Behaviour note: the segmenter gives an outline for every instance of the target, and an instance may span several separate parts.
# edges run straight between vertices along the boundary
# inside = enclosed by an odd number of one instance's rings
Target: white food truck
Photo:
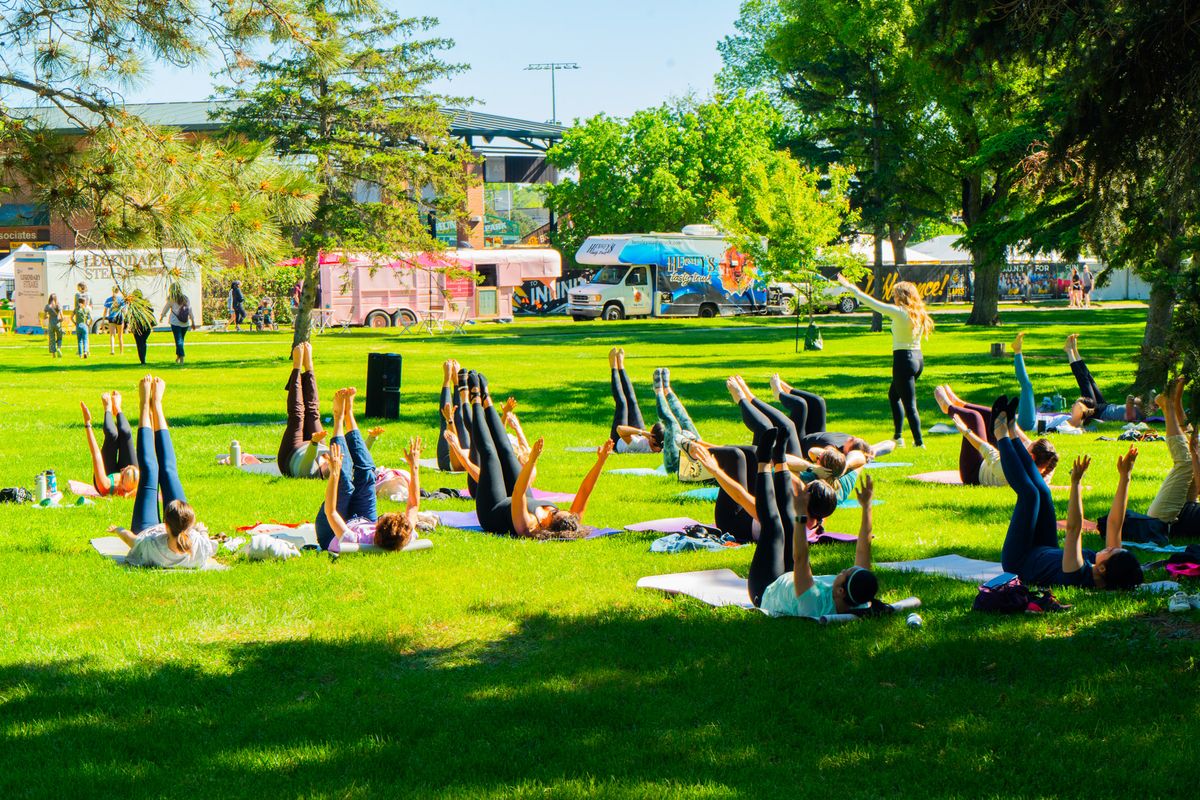
[[[570,290],[566,312],[576,321],[592,319],[618,320],[627,317],[672,316],[713,317],[727,315],[782,312],[782,292],[761,280],[751,257],[740,252],[711,225],[691,225],[679,233],[622,234],[589,237],[577,251],[576,263],[602,267],[587,284]]]
[[[113,285],[120,285],[126,294],[138,288],[152,305],[157,316],[166,303],[169,286],[176,281],[181,284],[195,315],[200,313],[202,296],[200,270],[183,250],[148,251],[144,250],[100,251],[86,250],[22,250],[15,254],[14,281],[15,330],[19,333],[44,333],[39,316],[52,293],[56,295],[60,305],[67,314],[72,307],[77,284],[83,282],[87,284],[93,316],[93,332],[98,332],[103,325],[104,301],[111,296]],[[74,327],[64,323],[64,329],[70,331]]]

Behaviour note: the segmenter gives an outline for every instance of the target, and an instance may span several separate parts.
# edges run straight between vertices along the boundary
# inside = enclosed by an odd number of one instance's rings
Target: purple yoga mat
[[[811,530],[807,537],[810,544],[827,544],[853,542],[857,541],[857,536],[849,534],[829,532],[825,532],[817,533]]]
[[[477,532],[485,532],[480,525],[476,512],[472,511],[442,511],[435,512],[441,525],[462,530]],[[604,528],[599,528],[583,525],[582,529],[588,531],[587,535],[579,538],[584,539],[593,539],[621,533],[620,529]],[[565,541],[576,541],[580,539],[570,539]]]
[[[557,503],[562,503],[573,502],[575,495],[573,494],[554,492],[548,492],[535,488],[530,491],[534,499],[539,501]],[[469,490],[465,488],[458,490],[458,497],[461,499],[471,499]]]

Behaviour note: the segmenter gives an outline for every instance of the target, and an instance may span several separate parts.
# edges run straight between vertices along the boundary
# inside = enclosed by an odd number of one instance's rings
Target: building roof
[[[469,144],[472,137],[479,137],[488,142],[496,138],[510,139],[540,150],[547,149],[554,141],[561,140],[566,130],[564,126],[481,113],[467,109],[443,108],[442,112],[450,119],[450,127],[452,135],[466,138]],[[128,104],[124,108],[149,124],[177,128],[187,132],[206,132],[219,130],[223,124],[216,118],[232,104],[216,101],[162,102],[160,103]],[[56,106],[44,106],[7,109],[12,116],[35,118],[57,133],[70,133],[79,129],[79,124]],[[95,113],[81,109],[75,114],[81,121],[89,123],[96,118]]]

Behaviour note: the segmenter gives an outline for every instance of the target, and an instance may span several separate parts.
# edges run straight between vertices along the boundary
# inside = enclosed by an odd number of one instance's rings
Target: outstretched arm
[[[982,453],[987,442],[981,438],[972,430],[957,416],[951,416],[952,420],[959,431],[978,452]]]
[[[796,495],[794,503],[793,537],[793,583],[796,596],[801,596],[813,586],[814,581],[809,556],[809,545],[807,535],[808,493],[807,486],[802,484]]]
[[[1077,457],[1071,471],[1071,484],[1068,508],[1067,527],[1064,539],[1062,569],[1064,573],[1076,573],[1083,568],[1082,535],[1083,509],[1081,487],[1081,481],[1091,462],[1090,456]],[[1114,524],[1110,517],[1110,526]]]
[[[867,474],[856,491],[856,496],[861,506],[861,523],[856,545],[855,566],[870,570],[872,563],[873,512],[872,508],[873,490],[873,479]]]
[[[746,488],[723,471],[707,447],[697,443],[692,445],[691,454],[716,480],[721,489],[725,491],[735,502],[753,518],[757,520],[757,511],[754,497]]]
[[[327,483],[324,506],[326,517],[336,538],[340,539],[348,529],[344,519],[340,515],[337,510],[337,505],[339,494],[339,484],[342,472],[343,455],[340,446],[336,442],[331,444],[329,453],[330,473]]]
[[[420,437],[413,437],[405,454],[409,468],[409,476],[408,499],[406,507],[406,513],[415,532],[416,518],[419,511],[421,493],[419,476],[420,470],[420,456],[422,444]]]
[[[512,429],[521,451],[528,452],[530,448],[528,441],[518,418],[515,412],[510,411],[505,414],[504,419],[505,423]]]
[[[480,471],[478,466],[470,461],[469,452],[462,447],[458,440],[456,432],[452,429],[448,428],[445,433],[444,437],[449,446],[451,454],[459,463],[468,474],[472,480],[478,481],[480,476]]]
[[[115,525],[108,528],[108,532],[117,535],[127,546],[132,547],[136,539],[136,535],[128,529]]]
[[[1131,446],[1128,452],[1117,459],[1118,483],[1109,514],[1106,532],[1106,548],[1121,548],[1123,528],[1128,502],[1128,492],[1132,469],[1139,453],[1135,446]]]
[[[96,488],[103,494],[107,494],[113,489],[106,473],[100,448],[95,438],[92,426],[92,419],[91,414],[85,403],[80,403],[85,425],[85,434],[93,467],[93,475]]]
[[[523,466],[514,487],[510,505],[514,531],[518,535],[523,536],[528,534],[531,529],[529,517],[527,497],[531,484],[533,474],[536,468],[536,463],[544,449],[544,439],[540,438],[532,445],[529,458]]]
[[[575,514],[581,518],[585,512],[588,501],[602,471],[605,462],[613,447],[612,440],[606,440],[597,450],[597,460],[582,482],[571,507],[571,513]]]

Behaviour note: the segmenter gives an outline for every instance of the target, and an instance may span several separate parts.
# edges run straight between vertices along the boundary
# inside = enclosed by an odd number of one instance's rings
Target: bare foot
[[[740,385],[735,377],[731,377],[726,381],[726,385],[735,404],[739,404],[745,398]]]
[[[1154,402],[1157,407],[1165,413],[1167,411],[1168,407],[1171,402],[1171,398],[1165,393],[1159,393],[1154,397]],[[1128,411],[1134,397],[1130,396],[1127,399],[1127,411]]]
[[[1069,355],[1073,355],[1077,348],[1077,344],[1078,334],[1072,333],[1067,336],[1064,345],[1064,351]]]
[[[292,351],[293,369],[298,370],[302,369],[304,358],[304,348],[302,343],[294,347]]]
[[[104,410],[112,413],[112,407],[111,392],[106,392],[101,395],[102,402],[102,406]]]
[[[123,399],[120,392],[114,390],[111,394],[112,399],[113,413],[115,415],[123,413]]]
[[[164,396],[165,396],[166,384],[164,380],[160,378],[155,378],[152,390],[152,399],[156,406],[161,406]]]
[[[949,404],[950,406],[950,401],[948,397],[944,386],[935,387],[934,394],[934,398],[942,412],[946,414],[950,413]]]
[[[346,387],[345,392],[347,401],[352,403],[357,393],[357,389],[354,387]]]
[[[744,395],[747,399],[752,399],[756,396],[742,376],[738,375],[734,377],[736,378]]]
[[[1023,341],[1024,336],[1026,335],[1025,332],[1021,332],[1016,335],[1011,347],[1014,354],[1018,354],[1022,353]]]
[[[770,386],[775,399],[778,400],[781,395],[785,393],[784,389],[782,387],[783,382],[779,373],[773,373],[770,379]]]
[[[608,355],[608,360],[610,365],[610,369],[617,369],[617,347],[612,347]]]
[[[140,406],[144,408],[148,407],[151,400],[151,394],[154,381],[152,375],[146,375],[139,383],[139,394]]]

